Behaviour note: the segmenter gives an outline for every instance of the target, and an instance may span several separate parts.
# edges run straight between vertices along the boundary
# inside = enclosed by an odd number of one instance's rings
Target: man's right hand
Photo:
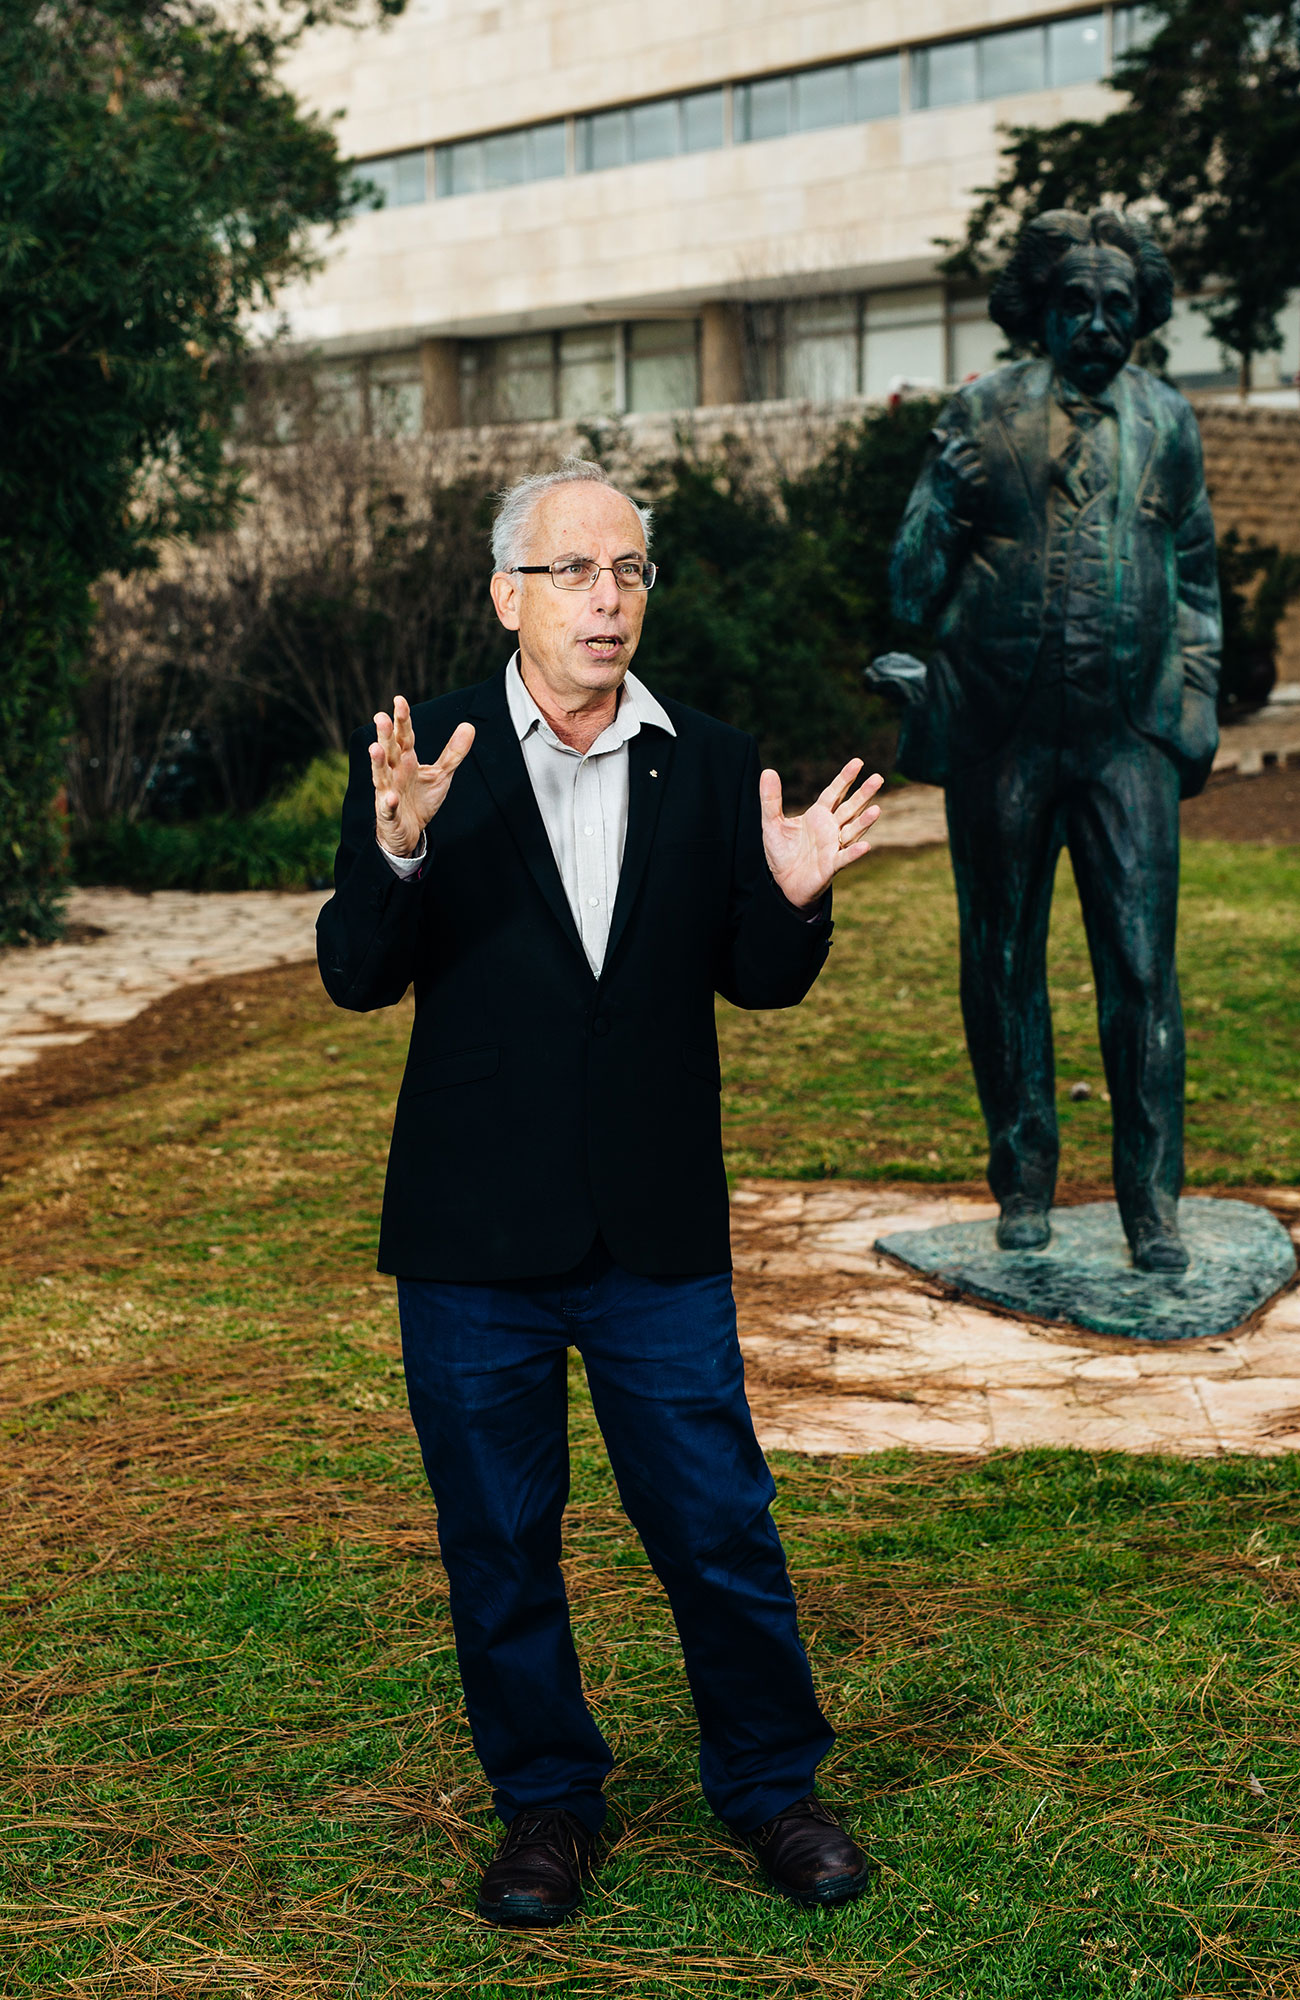
[[[435,764],[421,764],[416,757],[409,703],[400,695],[395,698],[392,718],[381,712],[374,717],[378,740],[369,748],[375,791],[377,840],[389,853],[408,858],[419,851],[426,827],[442,806],[455,772],[473,745],[475,730],[468,722],[458,725]]]

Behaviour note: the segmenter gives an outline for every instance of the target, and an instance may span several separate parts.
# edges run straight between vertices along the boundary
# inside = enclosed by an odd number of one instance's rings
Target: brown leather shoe
[[[511,1820],[500,1846],[482,1876],[477,1901],[479,1915],[501,1926],[535,1927],[562,1923],[576,1910],[581,1900],[583,1876],[591,1872],[595,1837],[577,1816],[561,1808],[524,1808]]]
[[[831,1811],[811,1793],[745,1836],[777,1890],[806,1907],[835,1906],[852,1900],[862,1893],[877,1868],[837,1822]]]

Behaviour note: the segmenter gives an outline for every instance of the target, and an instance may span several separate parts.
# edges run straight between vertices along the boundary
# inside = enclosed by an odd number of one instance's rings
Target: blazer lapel
[[[590,969],[554,857],[507,704],[504,673],[484,685],[468,714],[477,729],[471,755],[478,767],[533,879],[586,970]]]
[[[643,726],[628,744],[629,776],[628,824],[623,859],[604,961],[603,972],[609,969],[638,894],[650,856],[662,802],[670,778],[675,738],[651,723]]]
[[[999,410],[997,420],[1003,434],[1007,449],[1022,478],[1031,522],[1038,523],[1045,513],[1049,475],[1050,365],[1040,361],[1029,366],[1021,377],[1014,396]]]

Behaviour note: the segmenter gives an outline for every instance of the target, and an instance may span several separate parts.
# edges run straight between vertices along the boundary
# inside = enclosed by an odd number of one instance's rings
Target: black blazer
[[[326,989],[338,1006],[363,1011],[396,1003],[414,982],[415,1021],[392,1133],[378,1267],[402,1277],[476,1281],[557,1274],[578,1263],[600,1230],[614,1259],[637,1274],[706,1274],[730,1267],[729,1212],[721,1143],[715,990],[743,1008],[786,1007],[802,1000],[825,960],[831,934],[829,895],[811,923],[777,891],[763,854],[753,739],[674,702],[665,702],[678,736],[647,725],[629,743],[629,816],[625,853],[602,976],[594,977],[580,943],[507,707],[504,674],[413,710],[417,754],[432,762],[462,719],[474,722],[477,737],[430,829],[430,856],[417,878],[398,879],[375,844],[369,728],[354,735],[333,895],[318,919],[318,960]]]

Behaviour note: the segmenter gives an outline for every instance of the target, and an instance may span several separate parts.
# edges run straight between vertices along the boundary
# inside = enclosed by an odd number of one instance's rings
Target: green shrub
[[[250,815],[219,814],[177,824],[117,819],[95,827],[74,842],[74,868],[79,881],[145,889],[229,890],[294,889],[325,885],[330,878],[347,775],[347,757],[334,753],[317,758],[288,789]]]

